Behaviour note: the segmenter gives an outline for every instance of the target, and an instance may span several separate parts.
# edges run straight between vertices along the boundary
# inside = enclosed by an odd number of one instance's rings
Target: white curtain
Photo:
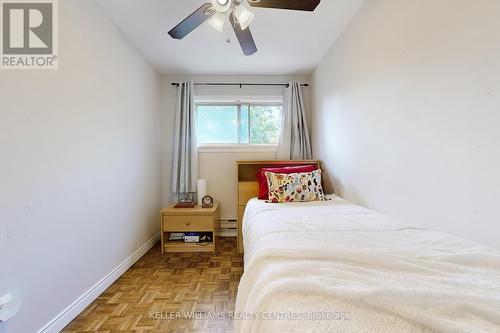
[[[194,85],[192,81],[180,82],[177,91],[177,97],[175,123],[175,131],[173,161],[172,190],[174,193],[189,192],[196,192],[196,186],[198,174],[198,163],[197,140],[196,127],[197,129],[196,116],[196,111],[194,101]]]
[[[284,99],[283,118],[279,149],[277,155],[278,159],[289,160],[306,160],[312,158],[312,154],[306,110],[305,110],[303,97],[299,81],[291,81],[285,91]]]

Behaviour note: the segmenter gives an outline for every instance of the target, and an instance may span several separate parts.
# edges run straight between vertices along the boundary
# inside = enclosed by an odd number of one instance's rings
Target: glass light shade
[[[252,12],[247,8],[243,5],[240,4],[237,8],[236,7],[235,14],[236,18],[240,25],[242,30],[245,30],[250,25],[254,18],[254,13]]]
[[[225,14],[221,12],[218,12],[212,16],[208,21],[209,24],[215,29],[221,33],[223,33],[224,29],[225,21]]]
[[[212,4],[216,11],[224,13],[225,12],[230,9],[232,0],[212,0]]]

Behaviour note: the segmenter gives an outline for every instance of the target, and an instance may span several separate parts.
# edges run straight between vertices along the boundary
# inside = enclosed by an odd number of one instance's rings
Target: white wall
[[[496,0],[367,0],[364,6],[314,72],[313,125],[315,155],[326,163],[337,192],[348,199],[409,222],[467,237],[498,248],[500,231],[498,204],[500,189],[500,3]]]
[[[309,83],[309,77],[305,76],[281,75],[177,75],[173,76],[162,76],[162,204],[167,205],[170,201],[175,199],[171,194],[171,173],[172,165],[173,129],[175,116],[176,88],[170,84],[182,80],[192,80],[196,82],[279,83],[283,83],[294,79],[304,83]],[[275,153],[263,151],[258,149],[246,151],[199,151],[199,177],[207,180],[207,192],[217,200],[221,202],[221,218],[237,218],[237,179],[236,160],[266,160],[275,159]],[[236,99],[276,96],[282,96],[284,89],[280,87],[244,86],[240,89],[239,87],[212,87],[200,86],[195,88],[195,94],[202,99],[225,97]],[[305,103],[309,109],[309,88],[303,88]]]
[[[0,295],[12,291],[21,297],[23,304],[18,316],[0,326],[0,331],[7,333],[34,332],[40,329],[157,233],[160,202],[159,127],[160,77],[122,35],[94,1],[82,0],[60,0],[60,69],[51,71],[0,71]]]
[[[199,152],[199,177],[203,179],[207,179],[207,193],[213,196],[220,201],[221,218],[226,218],[233,219],[237,218],[237,205],[238,201],[237,194],[237,174],[236,161],[243,160],[276,160],[276,152],[267,152],[263,150],[237,151],[211,150]]]

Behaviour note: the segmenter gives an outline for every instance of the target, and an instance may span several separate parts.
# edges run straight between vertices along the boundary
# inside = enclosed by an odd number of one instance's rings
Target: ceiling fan
[[[205,3],[189,16],[168,32],[173,39],[182,39],[203,23],[208,20],[208,23],[218,31],[222,33],[225,25],[227,16],[229,16],[229,21],[234,30],[244,54],[248,56],[252,55],[258,51],[249,27],[254,17],[254,13],[244,4],[244,0],[211,0],[211,3]],[[305,11],[314,11],[319,4],[321,0],[247,0],[250,7],[259,7]]]

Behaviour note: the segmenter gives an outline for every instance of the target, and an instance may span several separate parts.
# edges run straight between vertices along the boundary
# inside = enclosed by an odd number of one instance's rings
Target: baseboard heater
[[[219,230],[218,235],[222,237],[237,237],[237,219],[233,218],[221,218],[220,221],[219,226]]]

